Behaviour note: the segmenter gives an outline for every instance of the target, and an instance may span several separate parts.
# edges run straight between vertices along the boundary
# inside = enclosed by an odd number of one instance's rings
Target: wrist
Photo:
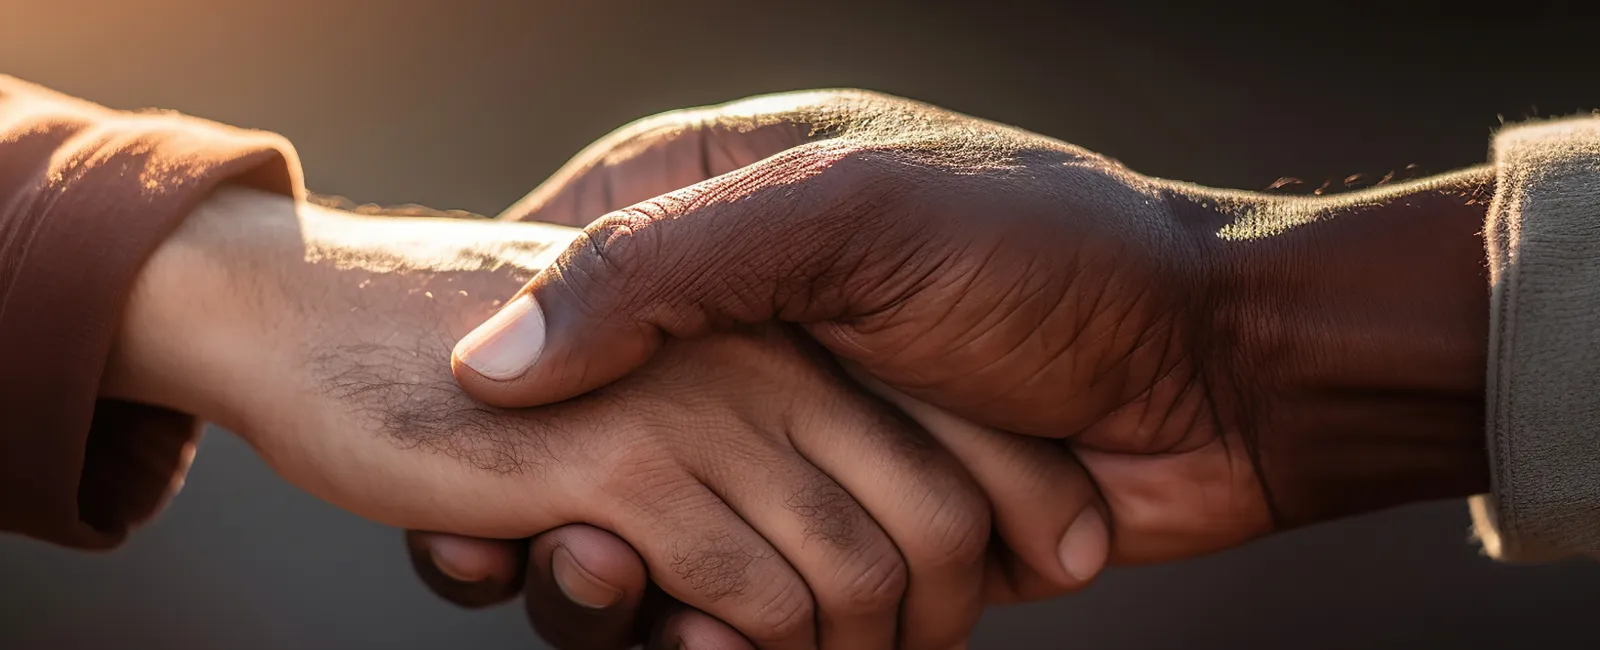
[[[1222,229],[1230,297],[1225,298],[1232,377],[1250,396],[1246,426],[1256,429],[1262,479],[1286,525],[1306,523],[1419,501],[1467,496],[1486,491],[1489,479],[1483,428],[1489,293],[1482,229],[1493,182],[1492,169],[1478,168],[1417,183],[1319,199],[1256,196],[1250,212]],[[1259,229],[1261,223],[1276,224],[1278,229]]]
[[[238,423],[225,389],[248,375],[249,363],[244,356],[265,343],[246,337],[245,331],[259,329],[265,316],[262,282],[242,282],[263,255],[273,230],[291,229],[295,202],[289,198],[252,190],[224,187],[200,204],[148,259],[134,283],[101,385],[102,396],[163,406],[231,427]]]

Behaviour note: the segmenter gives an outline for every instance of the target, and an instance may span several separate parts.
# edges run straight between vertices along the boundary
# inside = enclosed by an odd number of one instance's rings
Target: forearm
[[[218,423],[241,435],[290,481],[341,506],[386,523],[485,534],[521,532],[489,528],[526,522],[493,506],[517,504],[511,492],[525,485],[495,478],[517,473],[492,465],[532,454],[509,429],[476,436],[470,417],[454,417],[479,407],[457,390],[449,372],[449,350],[455,339],[486,317],[569,241],[576,231],[543,225],[358,216],[248,191],[220,191],[188,219],[143,270],[103,389],[106,395],[176,408]],[[463,508],[458,522],[425,521],[414,511],[444,500],[481,504],[476,511]]]
[[[228,426],[244,425],[235,410],[248,379],[248,347],[280,349],[315,337],[303,318],[339,304],[359,307],[363,294],[408,297],[417,317],[467,324],[510,294],[470,295],[471,286],[502,276],[510,280],[532,276],[577,233],[569,228],[532,224],[475,229],[466,221],[355,215],[254,191],[226,187],[201,205],[155,253],[140,273],[102,388],[103,395],[170,406]],[[399,305],[372,305],[385,313],[400,311]],[[462,283],[452,290],[438,283]]]

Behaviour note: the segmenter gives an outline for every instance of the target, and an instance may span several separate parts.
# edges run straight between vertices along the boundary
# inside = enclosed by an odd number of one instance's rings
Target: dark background
[[[417,203],[493,214],[523,194],[584,144],[625,122],[657,111],[787,89],[853,85],[900,94],[1049,134],[1119,158],[1139,171],[1208,184],[1259,189],[1286,175],[1307,180],[1302,191],[1358,173],[1441,171],[1484,161],[1490,134],[1503,122],[1600,108],[1600,24],[1561,2],[1498,3],[1485,13],[1461,5],[1263,4],[1218,10],[1123,2],[1116,8],[994,2],[904,7],[873,3],[416,0],[0,0],[0,70],[112,106],[160,106],[287,134],[303,154],[312,190],[381,203]],[[398,533],[345,515],[279,481],[235,438],[215,431],[203,446],[188,487],[162,519],[113,555],[85,556],[14,538],[0,539],[0,648],[508,648],[534,645],[515,608],[465,614],[431,597],[407,569]],[[1079,597],[991,612],[974,641],[975,648],[1589,648],[1600,629],[1587,615],[1600,600],[1600,570],[1586,564],[1512,568],[1489,563],[1469,542],[1465,507],[1452,503],[1419,506],[1290,534],[1219,556],[1172,566],[1115,572]]]

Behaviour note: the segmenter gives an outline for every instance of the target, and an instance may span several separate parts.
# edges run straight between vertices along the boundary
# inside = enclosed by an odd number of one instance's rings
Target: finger
[[[582,151],[537,188],[499,216],[502,220],[547,222],[580,227],[607,213],[658,195],[677,190],[753,163],[804,142],[814,133],[800,107],[776,110],[752,106],[748,101],[730,104],[674,111],[636,121],[604,137]]]
[[[653,580],[667,595],[722,620],[765,649],[815,648],[814,603],[805,582],[774,548],[696,478],[676,469],[665,469],[659,453],[643,453],[637,461],[618,460],[616,464],[640,466],[622,471],[608,471],[607,476],[629,478],[601,484],[600,491],[611,498],[591,509],[605,519],[596,523],[631,541],[645,561]]]
[[[961,648],[982,615],[985,551],[990,539],[990,509],[983,495],[956,459],[916,428],[913,423],[867,396],[841,390],[838,404],[812,411],[807,418],[795,423],[792,436],[796,449],[844,487],[895,542],[909,570],[909,581],[901,610],[900,642],[903,648]]]
[[[511,600],[521,591],[523,583],[523,571],[527,545],[525,541],[482,539],[419,531],[406,531],[405,539],[413,568],[429,589],[446,600],[463,607],[478,608],[492,606]]]
[[[678,603],[673,603],[652,630],[646,647],[651,650],[756,650],[755,646],[726,624],[713,617]]]
[[[787,446],[755,444],[739,462],[707,463],[693,469],[729,506],[786,558],[808,585],[815,605],[819,648],[826,650],[893,648],[897,639],[900,603],[909,578],[899,550],[848,491]],[[875,470],[859,460],[847,470],[859,473]]]
[[[696,186],[640,203],[594,222],[559,258],[495,315],[456,344],[452,364],[458,380],[473,397],[500,406],[526,406],[564,399],[604,385],[639,367],[657,350],[666,335],[690,337],[733,324],[783,320],[811,322],[880,309],[896,290],[888,285],[893,277],[919,277],[941,262],[936,256],[919,256],[918,238],[928,236],[905,221],[880,214],[885,193],[894,191],[868,158],[850,154],[830,141],[802,146]]]
[[[960,460],[993,504],[996,530],[1018,561],[1009,563],[1006,584],[996,586],[992,596],[1021,600],[1039,600],[1082,588],[1098,575],[1107,562],[1110,545],[1109,513],[1090,475],[1062,443],[1008,433],[975,424],[895,390],[853,368],[849,372],[869,390],[885,398],[917,422]]]
[[[534,537],[530,548],[525,593],[525,605],[530,622],[541,637],[556,648],[579,648],[591,650],[621,650],[638,644],[643,627],[639,619],[647,584],[647,573],[642,559],[627,543],[606,531],[586,525],[570,525]]]

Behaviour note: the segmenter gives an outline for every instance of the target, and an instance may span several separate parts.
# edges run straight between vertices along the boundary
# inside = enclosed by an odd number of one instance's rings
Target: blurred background
[[[299,147],[312,190],[383,204],[413,203],[492,214],[511,203],[591,140],[632,119],[664,110],[801,87],[857,86],[899,94],[1045,133],[1113,156],[1142,172],[1219,186],[1261,189],[1286,176],[1305,180],[1295,191],[1342,187],[1347,177],[1411,176],[1482,163],[1491,133],[1503,122],[1600,108],[1600,26],[1579,3],[1525,1],[1498,5],[1489,17],[1452,4],[1287,3],[1219,9],[1149,3],[926,3],[588,0],[0,0],[0,71],[119,108],[161,107],[285,134]],[[161,519],[112,555],[81,555],[14,538],[0,538],[0,649],[17,650],[112,648],[239,648],[539,648],[514,607],[468,614],[433,598],[409,571],[399,533],[343,514],[279,481],[236,438],[214,430],[203,445],[186,490]],[[1470,542],[1463,503],[1423,505],[1296,532],[1226,554],[1172,566],[1114,572],[1079,596],[1052,603],[993,610],[974,639],[974,648],[1593,648],[1600,568],[1587,564],[1511,568],[1487,562]]]

